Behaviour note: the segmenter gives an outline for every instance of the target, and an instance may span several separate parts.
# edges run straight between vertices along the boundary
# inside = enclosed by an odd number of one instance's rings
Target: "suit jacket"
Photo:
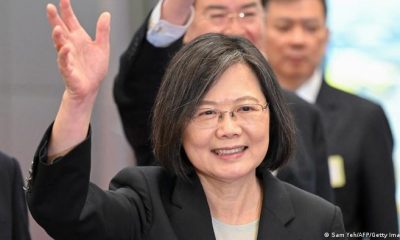
[[[335,188],[336,203],[340,206],[343,212],[346,230],[350,232],[385,232],[398,233],[398,228],[395,198],[395,186],[394,171],[392,159],[393,141],[388,122],[381,107],[369,101],[333,88],[323,82],[317,100],[317,104],[322,111],[327,139],[329,155],[340,156],[344,164],[345,184],[341,187]],[[336,169],[341,172],[344,169]]]
[[[27,209],[23,187],[23,182],[20,167],[16,160],[0,152],[0,240],[25,240],[30,239]]]
[[[135,151],[138,165],[151,165],[155,160],[150,142],[150,116],[156,95],[167,65],[172,57],[182,46],[181,40],[177,41],[167,48],[156,48],[146,40],[147,20],[134,36],[129,48],[121,55],[119,72],[115,80],[114,89],[114,95],[118,108],[125,134],[129,142]],[[297,145],[294,156],[287,166],[279,170],[278,177],[305,190],[316,194],[330,201],[334,199],[332,190],[330,186],[325,141],[321,119],[316,108],[293,94],[285,92],[289,106],[292,111],[298,131],[296,135]]]
[[[51,131],[48,131],[41,143],[36,154],[33,166],[33,174],[28,186],[28,192],[27,197],[30,210],[36,221],[55,239],[110,239],[185,240],[210,240],[215,239],[209,206],[201,184],[195,172],[190,176],[190,180],[182,180],[169,173],[161,167],[132,167],[124,169],[113,178],[109,191],[104,191],[89,183],[90,167],[90,138],[81,143],[65,156],[59,159],[52,165],[46,165],[47,145]],[[263,200],[257,240],[270,239],[292,240],[290,239],[316,240],[325,239],[325,233],[328,239],[336,239],[331,234],[345,234],[340,209],[325,200],[278,180],[268,170],[261,170],[257,173],[263,184]]]

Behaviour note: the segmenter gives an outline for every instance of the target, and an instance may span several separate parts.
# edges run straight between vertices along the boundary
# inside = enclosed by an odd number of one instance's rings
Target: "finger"
[[[72,70],[72,66],[71,68],[72,63],[70,61],[70,55],[71,49],[67,46],[63,46],[58,53],[58,59],[57,57],[58,66],[62,75],[67,78],[71,74]]]
[[[70,1],[71,0],[61,0],[60,3],[60,7],[61,17],[68,28],[68,29],[72,31],[81,28],[81,26],[73,11]]]
[[[52,36],[53,42],[55,47],[57,51],[57,52],[65,45],[67,40],[66,37],[63,32],[62,28],[58,25],[53,29]]]
[[[53,28],[58,25],[65,29],[67,29],[63,21],[60,17],[57,11],[57,8],[52,4],[48,4],[46,8],[48,21]]]
[[[96,32],[96,43],[105,48],[107,48],[109,47],[110,35],[110,26],[111,16],[109,12],[103,12],[100,16],[97,23]]]

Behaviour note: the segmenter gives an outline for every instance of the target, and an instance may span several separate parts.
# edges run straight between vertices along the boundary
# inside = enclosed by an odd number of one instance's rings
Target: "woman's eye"
[[[238,107],[237,112],[250,112],[258,110],[253,106],[247,105],[242,106]]]
[[[203,116],[208,116],[206,117],[217,115],[217,111],[215,110],[211,110],[212,109],[208,110],[205,110],[201,111],[196,115],[200,117]]]

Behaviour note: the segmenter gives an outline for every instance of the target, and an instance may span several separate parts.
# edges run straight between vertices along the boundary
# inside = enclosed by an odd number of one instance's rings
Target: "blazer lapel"
[[[172,225],[176,232],[178,239],[209,240],[215,240],[210,211],[208,206],[206,197],[198,177],[194,174],[190,182],[178,179],[172,197],[172,202],[174,205],[170,217]],[[281,239],[284,240],[300,239],[296,234],[289,231],[286,225],[295,218],[295,214],[290,197],[283,184],[277,179],[267,170],[257,175],[262,179],[264,187],[262,210],[260,220],[257,240]]]
[[[263,199],[263,203],[259,226],[257,240],[280,239],[284,240],[299,239],[294,233],[290,232],[286,226],[291,221],[295,218],[294,208],[293,208],[290,197],[288,193],[281,182],[274,177],[272,175],[268,170],[264,170],[263,173],[259,174],[262,179],[264,187]]]
[[[206,197],[200,182],[196,174],[195,173],[190,182],[178,179],[172,196],[172,203],[175,204],[171,213],[171,222],[179,239],[208,240],[215,240],[212,223],[212,220]]]

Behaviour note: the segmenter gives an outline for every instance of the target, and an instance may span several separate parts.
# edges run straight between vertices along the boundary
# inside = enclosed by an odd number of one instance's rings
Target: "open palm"
[[[71,97],[78,99],[83,99],[88,96],[96,94],[100,84],[107,72],[109,60],[109,43],[110,21],[110,13],[102,13],[98,20],[96,30],[96,39],[92,40],[85,30],[80,24],[74,13],[69,0],[60,0],[60,13],[57,12],[57,8],[52,4],[47,5],[47,13],[49,22],[53,29],[52,35],[54,44],[57,51],[57,59],[59,68],[65,82],[66,92]]]

